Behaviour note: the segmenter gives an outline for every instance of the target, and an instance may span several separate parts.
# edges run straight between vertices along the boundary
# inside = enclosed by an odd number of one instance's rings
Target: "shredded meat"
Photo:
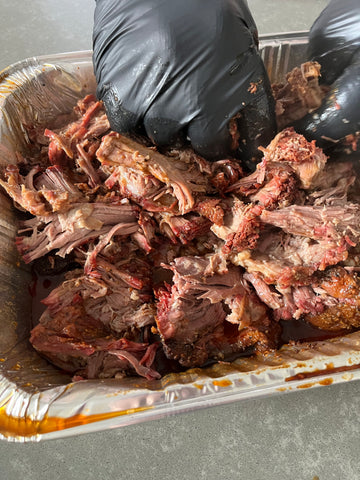
[[[32,230],[32,236],[17,236],[16,243],[19,251],[23,256],[25,262],[29,263],[55,249],[59,255],[64,257],[77,247],[91,240],[107,235],[107,244],[114,235],[128,235],[133,234],[139,230],[138,217],[138,210],[135,206],[100,203],[74,203],[71,210],[61,214],[52,214],[44,217],[40,216],[22,223],[25,231]],[[104,246],[100,240],[99,245]]]
[[[151,368],[155,357],[150,353],[157,348],[156,344],[134,342],[125,338],[118,338],[110,335],[101,322],[86,314],[80,303],[62,308],[54,317],[43,317],[40,323],[32,330],[30,340],[33,346],[53,363],[63,369],[83,378],[104,378],[118,376],[122,376],[129,371],[150,380],[160,378],[158,372]]]
[[[98,257],[96,269],[87,274],[80,270],[73,273],[58,287],[53,290],[42,302],[47,307],[50,314],[56,314],[64,308],[75,303],[82,302],[85,313],[101,321],[112,333],[125,335],[129,329],[138,329],[155,323],[155,311],[153,302],[151,272],[149,265],[143,260],[133,256],[125,260],[120,259],[112,263],[103,257]]]
[[[261,348],[269,345],[270,340],[274,343],[274,338],[269,339],[266,335],[261,335],[262,331],[269,329],[270,321],[266,307],[260,303],[256,296],[252,295],[239,269],[232,266],[225,272],[219,273],[213,270],[214,263],[208,258],[192,257],[178,257],[170,267],[174,274],[172,287],[168,286],[159,290],[158,299],[157,326],[161,336],[167,356],[177,360],[184,366],[201,365],[210,358],[219,358],[220,353],[223,357],[226,352],[240,352],[251,346]],[[226,338],[227,322],[239,325],[230,338]],[[252,340],[245,333],[249,331],[253,332]]]
[[[281,129],[289,125],[293,122],[301,118],[311,111],[319,107],[325,95],[325,91],[319,84],[320,71],[321,69],[320,64],[316,62],[307,62],[297,67],[287,74],[285,84],[276,84],[272,86],[274,95],[276,102],[276,112],[278,127]]]
[[[93,96],[87,96],[75,107],[71,122],[50,130],[28,132],[40,151],[28,158],[17,155],[18,165],[9,165],[3,170],[0,184],[22,214],[16,245],[25,262],[34,264],[34,271],[45,260],[55,269],[55,258],[62,257],[69,270],[62,282],[42,301],[46,308],[32,332],[30,340],[35,349],[59,367],[73,374],[75,379],[120,377],[134,374],[153,381],[170,370],[161,363],[164,358],[175,371],[233,358],[237,355],[265,353],[280,347],[283,321],[304,321],[325,332],[348,332],[360,327],[360,213],[359,180],[352,162],[332,163],[317,146],[289,127],[279,132],[269,145],[262,146],[263,158],[253,173],[247,174],[238,160],[226,159],[211,163],[190,149],[159,150],[140,137],[134,139],[110,131],[103,105]],[[289,74],[286,85],[274,87],[279,117],[285,123],[316,107],[323,94],[317,82],[319,71],[317,64],[309,63]]]
[[[172,158],[165,156],[154,150],[119,134],[111,133],[103,138],[101,145],[97,152],[97,157],[106,171],[111,172],[113,185],[117,181],[122,192],[128,194],[134,201],[141,201],[142,197],[146,199],[150,196],[153,202],[160,204],[165,211],[173,211],[183,214],[188,212],[194,207],[196,194],[206,193],[208,187],[208,178],[196,162],[190,163],[189,158],[180,156]],[[139,174],[143,180],[143,189],[138,188],[132,198],[131,174],[135,175],[139,182]],[[157,188],[149,194],[147,185],[151,181]],[[161,198],[165,194],[165,200]]]
[[[263,151],[264,157],[264,161],[277,162],[289,164],[296,173],[300,181],[302,188],[307,189],[311,188],[312,184],[316,179],[317,175],[322,171],[327,161],[326,155],[316,146],[315,141],[309,142],[303,136],[296,133],[292,127],[281,131]]]

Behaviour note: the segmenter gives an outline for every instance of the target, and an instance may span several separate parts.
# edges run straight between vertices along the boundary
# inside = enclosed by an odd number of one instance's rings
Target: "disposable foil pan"
[[[199,408],[304,388],[360,379],[360,332],[335,339],[297,346],[283,346],[279,352],[260,358],[241,358],[231,363],[220,363],[206,369],[192,369],[183,373],[166,375],[163,379],[151,382],[140,378],[71,382],[71,378],[42,359],[32,348],[28,341],[31,324],[31,297],[28,287],[31,280],[31,270],[21,262],[14,245],[18,219],[11,202],[1,191],[0,196],[0,279],[0,437],[9,441],[24,442],[58,438],[127,425]],[[24,126],[52,127],[59,116],[70,112],[78,99],[95,90],[91,53],[87,51],[27,59],[9,67],[0,73],[0,164],[17,163],[16,151],[26,155],[30,142]],[[285,73],[305,59],[307,37],[303,34],[268,36],[261,39],[261,51],[272,81],[280,81]]]

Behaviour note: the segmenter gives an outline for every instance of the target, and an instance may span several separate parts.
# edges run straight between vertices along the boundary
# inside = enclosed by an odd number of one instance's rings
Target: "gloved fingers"
[[[162,146],[169,146],[178,147],[185,143],[186,139],[186,130],[188,114],[186,112],[193,112],[193,106],[191,101],[192,97],[190,94],[184,92],[186,80],[180,83],[174,81],[165,91],[163,95],[159,94],[154,102],[146,111],[143,121],[147,136],[152,140],[155,145]],[[184,97],[181,103],[181,97]]]
[[[237,0],[236,4],[238,12],[238,17],[241,22],[244,23],[251,33],[253,37],[255,43],[258,48],[259,41],[258,36],[258,32],[256,24],[249,8],[247,0]]]
[[[241,159],[251,169],[255,168],[256,162],[262,158],[258,146],[267,146],[275,135],[277,130],[274,112],[275,103],[266,78],[261,76],[261,72],[254,78],[260,78],[253,94],[243,88],[237,89],[235,83],[234,93],[228,94],[232,91],[230,82],[226,85],[225,94],[211,97],[204,104],[208,107],[203,113],[189,122],[188,135],[195,150],[206,158],[213,160],[223,158],[230,155]]]
[[[117,132],[125,134],[131,132],[135,132],[140,129],[140,115],[135,113],[131,112],[122,106],[121,102],[115,88],[111,87],[103,88],[103,92],[101,96],[110,124],[111,129]]]
[[[322,66],[321,75],[321,79],[323,83],[330,84],[339,76],[350,62],[355,50],[360,47],[360,30],[359,26],[360,10],[360,4],[359,0],[331,0],[328,5],[320,14],[313,24],[310,31],[309,37],[308,58],[319,62]]]
[[[248,166],[254,169],[256,161],[260,160],[261,154],[258,150],[258,146],[266,146],[276,134],[275,104],[270,85],[263,65],[257,53],[251,52],[247,54],[246,64],[240,63],[233,75],[219,75],[218,81],[213,81],[213,88],[207,90],[206,95],[200,98],[202,107],[201,114],[189,123],[188,134],[194,148],[207,158],[215,159],[230,155],[237,157],[243,160],[248,159]]]
[[[200,119],[195,119],[189,124],[188,133],[193,148],[200,154],[206,158],[212,160],[220,159],[230,155],[239,158],[251,171],[255,168],[262,155],[259,149],[260,146],[266,147],[276,135],[277,129],[275,118],[273,114],[273,99],[265,95],[259,97],[253,102],[244,107],[228,121],[224,122],[224,118],[220,116],[209,123],[204,118]]]
[[[193,147],[196,152],[205,158],[211,161],[225,158],[232,152],[232,138],[230,134],[229,126],[226,122],[224,125],[223,119],[212,119],[211,124],[208,119],[202,116],[191,121],[188,127],[188,136]],[[233,155],[235,155],[235,150],[233,150]]]
[[[147,118],[146,116],[144,123],[145,131],[147,135],[152,141],[155,145],[162,146],[180,147],[185,143],[186,139],[186,135],[184,129],[179,122],[170,119],[162,118],[152,118],[154,117]]]
[[[333,85],[330,91],[325,98],[321,106],[294,124],[294,128],[298,133],[302,133],[309,140],[315,139],[318,145],[323,148],[329,148],[346,136],[360,130],[360,111],[357,100],[360,90],[360,57],[359,62],[349,66]]]
[[[237,156],[242,159],[245,164],[250,170],[254,170],[257,163],[263,156],[258,147],[265,147],[269,144],[276,134],[277,130],[276,121],[272,114],[273,108],[273,103],[269,97],[265,95],[258,98],[252,103],[243,108],[239,114],[235,119],[237,131],[241,134],[239,139],[238,152]]]
[[[194,148],[208,158],[220,158],[231,154],[231,147],[234,140],[229,132],[229,120],[247,105],[252,103],[265,92],[269,96],[270,88],[266,73],[256,45],[256,25],[245,0],[171,0],[134,0],[130,2],[115,0],[97,0],[94,34],[94,67],[98,84],[98,95],[104,102],[112,129],[122,133],[139,132],[143,129],[156,145],[178,144],[189,136]],[[274,118],[274,111],[269,111],[265,123]]]

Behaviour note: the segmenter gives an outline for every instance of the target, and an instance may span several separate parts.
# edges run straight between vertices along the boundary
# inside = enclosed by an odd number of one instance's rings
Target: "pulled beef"
[[[211,222],[205,217],[195,214],[189,214],[182,216],[177,216],[165,213],[155,216],[159,226],[160,233],[168,237],[173,243],[177,243],[178,239],[183,244],[187,244],[195,238],[204,235],[210,231]]]
[[[154,324],[155,309],[153,302],[151,269],[147,263],[136,256],[133,256],[125,260],[120,260],[111,263],[103,257],[97,259],[96,270],[92,270],[89,274],[84,274],[83,270],[72,272],[62,284],[51,292],[49,296],[41,302],[48,307],[49,314],[55,314],[67,306],[81,302],[86,314],[100,320],[113,334],[124,335],[133,329],[139,329],[145,326]]]
[[[225,212],[223,207],[221,204],[221,200],[217,198],[205,198],[200,201],[196,204],[194,208],[196,212],[197,212],[202,216],[208,219],[216,225],[222,225]]]
[[[42,316],[38,325],[32,330],[30,340],[33,347],[57,366],[66,371],[76,374],[77,378],[98,378],[119,377],[129,374],[136,374],[151,380],[161,377],[152,367],[157,347],[155,343],[151,344],[136,342],[123,338],[112,336],[101,321],[87,315],[81,303],[76,303],[64,307],[52,315],[48,311]]]
[[[50,139],[48,147],[48,156],[49,160],[52,165],[73,165],[79,155],[84,162],[84,155],[80,152],[78,146],[84,152],[88,153],[90,162],[92,161],[96,150],[92,146],[95,140],[96,148],[98,144],[96,140],[103,136],[110,128],[109,122],[106,116],[103,104],[92,95],[88,95],[83,100],[79,101],[75,109],[76,116],[79,117],[75,121],[56,131],[45,129],[44,135]]]
[[[282,324],[288,320],[308,323],[324,332],[348,332],[360,327],[359,263],[360,259],[360,214],[359,181],[351,162],[333,164],[317,146],[289,127],[279,132],[269,145],[261,148],[264,157],[252,174],[246,174],[239,163],[229,158],[210,163],[189,149],[159,151],[141,138],[133,139],[110,131],[103,105],[90,95],[77,103],[71,123],[43,132],[31,132],[33,141],[39,145],[38,162],[18,156],[19,164],[5,167],[0,184],[18,207],[28,215],[21,223],[16,245],[26,264],[40,258],[63,257],[72,267],[65,280],[43,300],[46,310],[32,331],[30,340],[35,349],[59,367],[74,374],[76,379],[117,377],[136,374],[153,381],[168,371],[159,365],[165,356],[176,369],[198,366],[244,354],[265,353],[280,346]],[[309,63],[289,74],[286,85],[276,88],[278,114],[284,122],[316,106],[323,96],[317,82],[319,71],[316,64]]]
[[[308,142],[303,135],[297,134],[291,126],[290,128],[280,131],[266,148],[260,148],[263,152],[263,159],[252,174],[240,179],[227,188],[227,192],[233,192],[248,197],[252,200],[272,209],[277,208],[301,201],[301,193],[299,196],[299,188],[306,190],[311,189],[326,165],[327,158],[320,148],[316,147],[315,141]]]
[[[308,314],[317,314],[322,313],[325,309],[333,304],[331,299],[320,297],[315,293],[311,285],[295,286],[284,289],[276,288],[272,285],[267,284],[259,273],[247,274],[243,277],[253,285],[258,296],[261,300],[273,310],[273,316],[275,320],[284,320],[299,319]]]
[[[218,266],[217,262],[212,262],[211,258],[199,257],[180,257],[175,259],[170,267],[174,274],[171,285],[161,288],[158,292],[157,314],[156,318],[158,330],[161,336],[165,352],[169,358],[177,360],[184,366],[194,366],[201,365],[211,358],[224,358],[225,353],[241,352],[250,347],[256,347],[260,349],[265,346],[269,349],[269,343],[275,343],[274,339],[262,332],[269,333],[271,322],[267,314],[267,309],[251,292],[239,269],[231,266],[224,272],[221,268],[220,274],[214,266]],[[227,323],[237,324],[238,328],[232,331],[231,337],[226,335]]]
[[[329,206],[325,208],[322,206],[312,206],[306,205],[302,206],[294,205],[279,210],[271,211],[263,210],[261,214],[261,221],[279,228],[290,234],[303,236],[315,240],[327,239],[336,243],[341,246],[345,245],[354,246],[358,243],[360,236],[360,205],[348,203],[343,206]]]
[[[266,183],[260,187],[257,191],[250,195],[249,198],[252,202],[256,203],[268,209],[280,208],[291,204],[297,202],[301,201],[301,195],[299,191],[299,181],[290,165],[273,163],[269,165],[269,163],[265,163],[266,167]]]
[[[232,185],[227,189],[228,193],[232,192],[253,202],[269,209],[280,208],[295,203],[302,203],[302,192],[299,190],[300,182],[294,170],[289,164],[285,163],[262,161],[253,173],[248,176],[241,179]]]
[[[226,203],[228,208],[221,226],[213,224],[211,228],[213,232],[220,238],[225,241],[223,248],[223,253],[238,252],[247,249],[251,249],[255,248],[260,234],[260,230],[261,226],[260,217],[262,209],[259,205],[249,204],[242,203],[238,198],[234,198]]]
[[[317,147],[315,141],[309,142],[301,135],[296,133],[292,126],[279,132],[268,146],[262,149],[265,163],[266,161],[289,164],[295,172],[300,181],[302,188],[307,189],[311,188],[312,184],[323,169],[327,161],[327,157],[319,147]]]
[[[273,310],[276,319],[289,320],[293,318],[298,318],[309,313],[318,313],[333,302],[327,297],[315,295],[312,287],[320,272],[324,272],[328,268],[346,260],[348,255],[347,245],[339,246],[334,242],[325,240],[315,241],[305,237],[289,235],[278,231],[274,232],[268,231],[254,251],[246,250],[229,258],[233,263],[244,268],[247,272],[244,277],[252,284],[259,297],[267,306]]]
[[[150,344],[140,341],[145,328],[155,324],[155,309],[152,292],[152,272],[149,264],[133,252],[125,259],[121,258],[124,251],[112,249],[107,255],[98,258],[96,269],[87,274],[81,269],[69,272],[66,279],[41,302],[47,307],[40,318],[39,323],[32,331],[30,340],[33,346],[56,365],[74,374],[78,378],[103,378],[136,374],[149,379],[159,378],[159,374],[152,367],[158,347],[156,342]]]
[[[222,191],[237,180],[243,173],[240,167],[229,159],[213,163],[208,162],[190,150],[171,150],[168,155],[162,154],[152,147],[148,147],[136,141],[113,132],[104,137],[96,155],[108,177],[105,183],[108,188],[117,188],[123,195],[137,203],[147,210],[155,212],[169,212],[175,214],[186,214],[193,210],[197,200],[206,194]]]
[[[127,204],[119,205],[100,203],[81,203],[72,205],[72,209],[64,213],[52,214],[43,217],[39,216],[23,222],[24,231],[32,230],[31,236],[20,236],[16,238],[16,246],[27,264],[57,248],[57,254],[63,257],[68,254],[76,247],[101,236],[107,235],[108,242],[113,235],[128,235],[133,234],[139,230],[138,217],[138,208]]]
[[[168,157],[151,148],[145,146],[135,141],[116,133],[111,133],[104,137],[96,155],[106,173],[111,173],[107,181],[107,186],[112,187],[117,183],[122,194],[137,202],[149,211],[167,211],[184,214],[192,210],[196,195],[206,193],[210,187],[208,173],[196,162],[191,162],[192,157],[186,156]]]
[[[321,68],[319,63],[315,62],[306,62],[299,67],[295,67],[292,71],[287,74],[285,83],[275,84],[272,87],[273,92],[276,103],[275,105],[278,128],[281,129],[302,118],[309,112],[318,108],[321,104],[325,96],[326,91],[319,83],[320,72]]]
[[[327,164],[321,173],[317,177],[315,182],[313,182],[312,189],[308,194],[307,203],[319,206],[337,205],[344,206],[348,201],[359,203],[352,201],[352,197],[356,191],[356,185],[357,177],[351,162],[342,162],[340,163],[331,163]]]
[[[41,173],[41,168],[34,166],[26,176],[22,176],[19,172],[19,168],[13,165],[9,165],[5,171],[6,182],[0,179],[0,183],[9,195],[14,201],[16,206],[34,215],[41,216],[46,216],[53,212],[63,212],[72,208],[73,204],[85,200],[82,193],[71,180],[62,167],[56,166],[49,167]]]

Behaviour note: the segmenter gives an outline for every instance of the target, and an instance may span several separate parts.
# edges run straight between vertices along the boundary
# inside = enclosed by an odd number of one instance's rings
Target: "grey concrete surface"
[[[254,480],[360,480],[360,382],[332,386],[221,406],[100,433],[37,444],[10,444],[0,441],[0,480],[83,480],[112,479],[141,480],[145,479],[182,480],[202,479],[209,480],[231,479]],[[91,48],[91,34],[94,0],[31,0],[0,0],[0,69],[18,60],[35,55]],[[248,0],[261,33],[307,29],[327,2],[322,0]]]

